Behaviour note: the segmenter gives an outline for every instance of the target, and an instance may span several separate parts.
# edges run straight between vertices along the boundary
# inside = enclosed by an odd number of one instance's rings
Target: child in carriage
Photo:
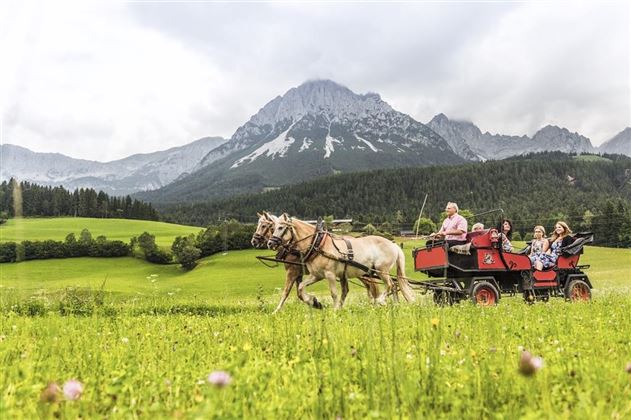
[[[543,226],[537,225],[534,229],[534,238],[531,243],[529,256],[533,266],[537,270],[543,270],[545,266],[544,261],[548,259],[544,256],[548,250],[549,246],[549,242],[545,237],[546,232]]]

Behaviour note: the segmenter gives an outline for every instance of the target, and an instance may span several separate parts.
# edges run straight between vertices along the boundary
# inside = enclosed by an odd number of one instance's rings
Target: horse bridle
[[[324,229],[321,222],[316,226],[316,230],[313,234],[306,236],[300,240],[296,240],[295,228],[290,217],[288,221],[277,222],[285,228],[280,235],[273,235],[268,242],[268,245],[274,245],[277,247],[281,246],[287,248],[295,249],[297,243],[313,238],[306,253],[300,253],[302,261],[307,261],[320,252],[320,249],[327,236],[329,236],[329,232]],[[283,237],[287,234],[287,229],[290,229],[291,237],[283,243]]]
[[[276,224],[272,221],[270,220],[266,220],[261,222],[260,222],[263,228],[264,227],[263,233],[258,233],[258,230],[253,235],[252,240],[256,241],[258,243],[262,243],[264,244],[267,240],[266,234],[267,236],[271,228]]]
[[[295,233],[294,226],[290,217],[288,221],[281,221],[277,222],[280,226],[284,227],[283,231],[278,235],[273,234],[268,241],[268,246],[271,245],[277,247],[282,246],[287,247],[295,242]],[[287,241],[283,242],[283,238],[287,232],[287,229],[290,229],[291,237]]]

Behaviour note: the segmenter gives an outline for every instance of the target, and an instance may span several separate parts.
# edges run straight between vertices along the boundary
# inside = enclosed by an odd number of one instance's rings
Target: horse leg
[[[317,309],[322,309],[322,305],[315,297],[305,292],[304,289],[308,286],[317,282],[321,280],[321,278],[318,278],[312,274],[309,274],[303,281],[299,283],[297,292],[300,299],[304,302],[308,304],[308,305]]]
[[[276,308],[273,312],[273,314],[277,313],[281,309],[285,302],[294,284],[300,277],[293,268],[286,269],[286,275],[285,284],[281,296],[280,300]]]
[[[347,278],[343,277],[340,281],[342,291],[341,298],[341,302],[340,307],[342,307],[345,301],[349,291],[349,287],[348,280]]]
[[[386,295],[391,293],[395,302],[398,302],[398,295],[394,286],[394,284],[388,272],[384,270],[380,270],[381,274],[379,274],[380,277],[384,282],[386,286],[386,290],[381,294],[380,301],[385,302]]]
[[[334,307],[336,310],[341,308],[341,302],[338,295],[337,290],[337,278],[335,273],[327,271],[325,274],[325,278],[327,279],[332,299],[333,299]]]

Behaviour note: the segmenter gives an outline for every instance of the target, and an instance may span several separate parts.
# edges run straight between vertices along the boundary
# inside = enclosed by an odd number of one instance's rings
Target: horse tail
[[[398,286],[407,302],[415,302],[415,296],[414,292],[407,279],[405,273],[405,257],[402,249],[397,246],[398,254],[396,262],[397,266],[397,278]]]

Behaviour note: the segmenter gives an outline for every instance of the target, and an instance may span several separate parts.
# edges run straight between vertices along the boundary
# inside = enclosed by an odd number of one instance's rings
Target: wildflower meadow
[[[416,304],[370,305],[363,288],[353,286],[345,309],[333,311],[325,285],[314,285],[313,290],[327,306],[322,310],[311,309],[292,296],[282,312],[272,315],[283,280],[283,268],[269,269],[255,261],[256,250],[231,252],[210,257],[189,273],[170,266],[160,267],[127,257],[106,262],[92,259],[37,261],[2,266],[0,312],[0,413],[3,418],[315,418],[627,418],[631,417],[631,291],[629,287],[628,251],[589,248],[585,255],[595,287],[592,302],[572,304],[559,299],[527,305],[519,296],[502,298],[496,307],[477,307],[469,302],[443,307],[434,306],[430,295],[420,295]],[[71,269],[79,261],[85,267]]]

